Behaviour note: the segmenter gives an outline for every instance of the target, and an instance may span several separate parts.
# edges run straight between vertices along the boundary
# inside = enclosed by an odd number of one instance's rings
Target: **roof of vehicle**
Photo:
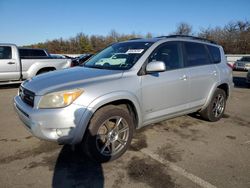
[[[45,49],[39,48],[32,48],[22,47],[18,47],[18,49],[29,50],[44,50],[47,51]]]
[[[172,39],[187,39],[197,41],[205,42],[213,44],[217,44],[217,43],[211,40],[199,37],[192,36],[186,35],[170,35],[166,36],[162,36],[151,38],[133,38],[128,41],[144,42],[153,42],[153,43],[161,40]]]

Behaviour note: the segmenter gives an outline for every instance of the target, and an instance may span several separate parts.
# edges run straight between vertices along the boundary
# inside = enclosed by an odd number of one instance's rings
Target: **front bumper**
[[[83,135],[90,117],[90,114],[86,108],[82,106],[74,104],[64,108],[52,109],[35,109],[23,102],[19,96],[14,97],[14,105],[17,113],[27,129],[35,136],[41,139],[49,140],[51,141],[55,141],[61,144],[74,144],[81,141]]]

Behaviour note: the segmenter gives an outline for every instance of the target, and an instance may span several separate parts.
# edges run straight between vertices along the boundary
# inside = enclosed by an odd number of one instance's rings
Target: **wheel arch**
[[[219,89],[217,88],[224,90],[226,94],[227,99],[228,98],[230,93],[229,88],[230,90],[229,85],[228,83],[217,83],[219,84],[215,84],[212,88],[209,93],[206,101],[202,108],[199,110],[201,111],[205,109],[209,104],[212,99],[214,93],[216,89]]]
[[[41,74],[39,73],[46,71],[44,72],[49,71],[53,71],[57,69],[54,67],[45,67],[40,69],[39,69],[36,74],[36,75]]]
[[[128,109],[129,113],[133,113],[134,116],[135,128],[138,128],[140,125],[142,121],[141,114],[140,106],[138,101],[136,97],[129,93],[130,94],[126,93],[116,92],[115,93],[111,93],[100,97],[96,99],[90,104],[88,108],[90,108],[93,114],[98,110],[103,107],[109,105],[114,105],[118,106],[125,107]]]
[[[221,89],[225,91],[227,99],[229,96],[229,85],[226,83],[222,83],[224,84],[220,84],[220,85],[216,87],[220,89]]]

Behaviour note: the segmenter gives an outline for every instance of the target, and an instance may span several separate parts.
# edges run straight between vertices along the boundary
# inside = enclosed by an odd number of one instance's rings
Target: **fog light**
[[[61,130],[60,129],[56,129],[56,133],[59,137],[60,136],[63,134]]]

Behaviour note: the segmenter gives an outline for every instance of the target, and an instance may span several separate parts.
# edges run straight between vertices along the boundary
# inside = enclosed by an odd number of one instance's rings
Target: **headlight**
[[[47,94],[43,96],[42,97],[39,103],[38,108],[58,108],[65,107],[73,103],[84,91],[81,89],[75,89],[73,90],[68,90],[57,92]]]

